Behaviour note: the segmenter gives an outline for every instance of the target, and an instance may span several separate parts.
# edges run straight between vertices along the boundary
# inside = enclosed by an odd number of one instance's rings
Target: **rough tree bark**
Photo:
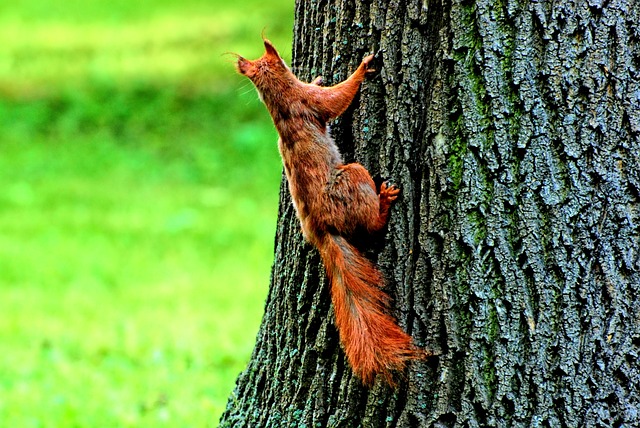
[[[284,182],[282,186],[271,289],[252,359],[238,380],[220,424],[226,427],[392,427],[465,426],[640,427],[640,6],[633,0],[540,1],[386,0],[297,0],[292,69],[305,81],[322,74],[327,85],[344,79],[366,54],[379,51],[375,74],[364,83],[360,98],[332,129],[346,160],[362,162],[375,175],[393,180],[402,189],[385,236],[376,243],[369,254],[383,269],[398,320],[421,345],[441,355],[412,365],[397,391],[380,383],[365,389],[347,366],[333,322],[327,282],[316,251],[304,243]]]

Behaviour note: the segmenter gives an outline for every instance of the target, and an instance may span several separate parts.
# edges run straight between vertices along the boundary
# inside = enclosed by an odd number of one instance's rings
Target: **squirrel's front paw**
[[[366,73],[370,73],[375,72],[375,69],[373,69],[369,68],[369,63],[373,60],[374,56],[373,54],[371,55],[369,55],[362,60],[362,65],[364,66],[365,72]]]

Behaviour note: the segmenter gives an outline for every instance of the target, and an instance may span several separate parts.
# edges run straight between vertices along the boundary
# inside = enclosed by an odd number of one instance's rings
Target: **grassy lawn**
[[[25,0],[0,3],[0,332],[0,427],[215,427],[237,376],[250,356],[268,287],[281,167],[269,117],[254,92],[235,71],[226,50],[257,58],[262,51],[260,35],[262,28],[288,58],[294,7],[292,2],[245,0],[240,6],[217,0],[115,0]]]

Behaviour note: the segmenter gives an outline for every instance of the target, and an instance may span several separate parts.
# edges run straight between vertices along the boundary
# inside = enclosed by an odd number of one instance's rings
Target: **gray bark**
[[[372,244],[370,254],[385,273],[396,317],[420,345],[441,355],[412,365],[396,391],[379,382],[368,390],[353,376],[345,360],[333,322],[327,283],[317,252],[304,242],[283,181],[271,287],[254,353],[229,400],[221,427],[450,427],[498,426],[601,427],[640,426],[640,33],[640,8],[634,0],[540,1],[321,1],[297,0],[292,69],[304,81],[323,74],[327,85],[343,80],[366,54],[379,51],[375,74],[366,81],[353,107],[333,125],[333,134],[347,160],[361,162],[376,176],[393,180],[403,191],[393,209],[387,234]]]

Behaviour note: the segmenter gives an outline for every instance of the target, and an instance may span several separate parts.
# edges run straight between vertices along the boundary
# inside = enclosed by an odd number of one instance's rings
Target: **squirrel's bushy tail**
[[[348,360],[354,372],[360,377],[364,384],[371,385],[377,374],[382,374],[389,384],[393,384],[392,372],[403,370],[408,360],[425,358],[426,353],[413,345],[412,338],[403,331],[388,313],[388,297],[380,288],[384,282],[383,276],[376,267],[341,236],[327,234],[319,240],[319,248],[331,285],[331,294],[334,307],[337,328]]]

